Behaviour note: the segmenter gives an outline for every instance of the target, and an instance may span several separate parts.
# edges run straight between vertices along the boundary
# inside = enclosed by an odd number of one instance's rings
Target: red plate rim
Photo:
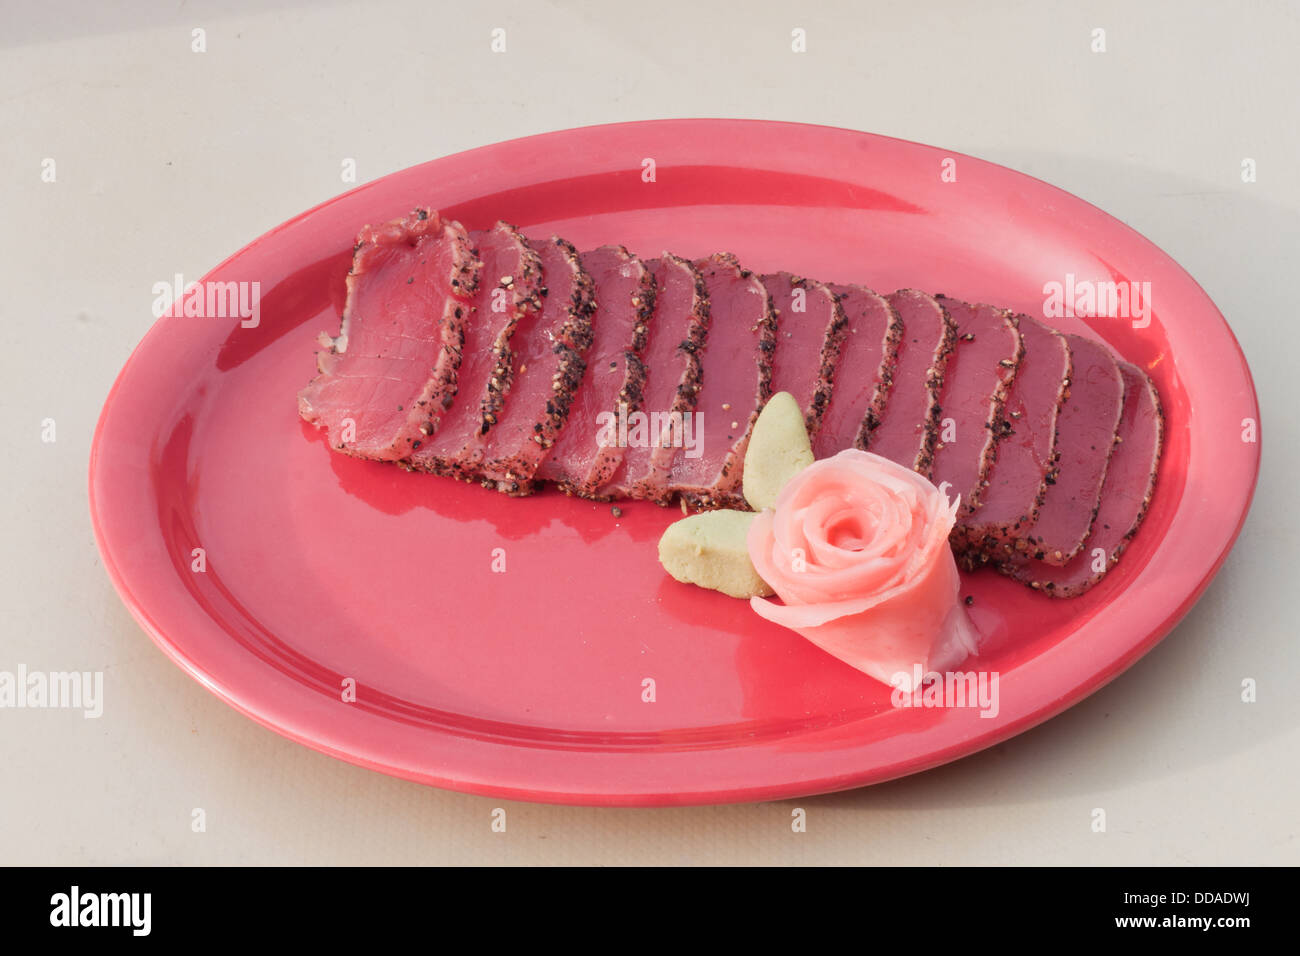
[[[633,755],[551,751],[548,771],[502,760],[501,744],[479,741],[477,750],[457,752],[459,763],[434,770],[393,758],[382,740],[383,727],[360,718],[351,730],[312,724],[313,709],[300,688],[276,687],[269,692],[235,682],[198,665],[186,651],[186,634],[159,622],[151,607],[186,614],[195,628],[204,618],[183,606],[188,597],[167,592],[167,583],[141,577],[131,563],[131,543],[121,539],[104,514],[121,488],[109,473],[105,449],[115,401],[133,367],[147,360],[158,339],[159,321],[139,343],[109,391],[95,431],[89,462],[90,509],[97,545],[111,580],[133,617],[167,655],[201,684],[237,710],[289,739],[364,767],[453,790],[535,802],[639,806],[699,804],[781,799],[863,786],[923,770],[995,744],[1061,712],[1113,679],[1159,642],[1196,602],[1226,558],[1248,514],[1258,477],[1260,444],[1244,454],[1209,461],[1210,440],[1241,427],[1226,408],[1203,402],[1186,423],[1191,436],[1185,501],[1195,501],[1198,489],[1214,488],[1220,501],[1226,495],[1234,506],[1174,517],[1159,552],[1125,591],[1159,584],[1164,565],[1177,561],[1179,600],[1150,600],[1132,605],[1125,627],[1096,632],[1085,648],[1080,641],[1062,641],[1021,666],[1026,684],[992,727],[971,711],[932,741],[925,733],[911,735],[914,747],[875,760],[844,747],[783,779],[702,786],[708,771],[694,773],[695,786],[628,787],[620,784],[619,760],[708,760],[708,752]],[[396,172],[332,198],[284,222],[224,260],[204,277],[204,282],[246,252],[331,207],[352,202],[391,179],[433,169],[484,179],[484,189],[510,187],[513,173],[502,164],[482,163],[479,156],[538,156],[567,139],[609,148],[622,143],[635,153],[648,140],[691,143],[700,152],[718,155],[743,135],[747,140],[779,139],[794,132],[833,151],[856,140],[903,147],[977,166],[996,179],[1007,177],[1064,206],[1079,228],[1105,230],[1111,248],[1129,258],[1143,257],[1162,284],[1164,310],[1218,319],[1211,329],[1227,346],[1195,359],[1246,390],[1249,413],[1259,422],[1258,400],[1243,352],[1220,312],[1194,279],[1163,251],[1128,226],[1084,200],[1026,174],[953,151],[849,129],[777,121],[698,118],[608,124],[534,135],[459,153]],[[607,787],[565,788],[564,761],[610,760]]]

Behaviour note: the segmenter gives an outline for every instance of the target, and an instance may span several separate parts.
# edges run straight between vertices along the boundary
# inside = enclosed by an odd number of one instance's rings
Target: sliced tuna
[[[619,466],[624,448],[619,442],[618,424],[639,408],[646,374],[642,356],[655,303],[655,281],[653,273],[624,247],[610,245],[580,254],[580,260],[595,283],[596,309],[592,318],[593,340],[586,357],[586,369],[571,404],[568,422],[537,470],[536,478],[556,481],[567,493],[594,498]]]
[[[838,297],[846,321],[844,338],[832,377],[831,394],[818,429],[810,433],[816,458],[826,458],[848,448],[865,448],[870,434],[878,425],[891,389],[899,345],[903,332],[902,320],[887,299],[860,285],[835,284],[830,287]]]
[[[1102,344],[1071,333],[1066,336],[1073,362],[1068,396],[1057,419],[1058,470],[1045,495],[1036,522],[1026,536],[1027,552],[1040,561],[1059,566],[1067,564],[1083,547],[1095,517],[1124,402],[1124,383],[1118,365]]]
[[[941,410],[940,397],[942,393],[945,370],[956,339],[955,328],[945,309],[930,294],[908,289],[895,292],[887,298],[902,320],[903,330],[892,385],[879,425],[869,434],[867,450],[909,467],[929,477]]]
[[[972,567],[1000,554],[1011,554],[1036,520],[1050,479],[1055,480],[1057,417],[1065,400],[1071,373],[1071,353],[1065,336],[1025,314],[1016,316],[1025,351],[1007,396],[1002,423],[1003,433],[978,512],[959,517],[957,535],[964,565]]]
[[[322,333],[317,358],[318,375],[298,394],[299,413],[307,421],[328,430],[330,446],[354,456],[384,460],[402,459],[438,428],[455,392],[462,347],[462,323],[479,282],[480,264],[461,225],[422,208],[403,219],[362,230],[356,244],[339,335],[333,339]]]
[[[667,483],[675,451],[684,441],[700,382],[700,354],[705,343],[709,317],[707,290],[700,272],[688,261],[666,252],[662,258],[645,261],[654,276],[656,285],[655,310],[649,328],[644,360],[647,376],[642,395],[642,411],[646,418],[634,424],[621,460],[612,478],[600,490],[600,496],[650,499],[664,503],[672,496]]]
[[[1115,565],[1140,526],[1153,496],[1162,446],[1163,422],[1158,394],[1149,378],[1136,366],[1122,361],[1119,365],[1125,386],[1124,410],[1119,423],[1117,441],[1107,469],[1096,519],[1084,548],[1064,566],[1059,567],[1019,555],[1003,569],[1012,576],[1055,597],[1072,597],[1087,590]]]
[[[741,488],[744,455],[753,422],[771,394],[772,358],[776,337],[776,320],[770,296],[756,275],[741,269],[734,255],[717,254],[696,263],[705,281],[710,307],[710,327],[701,361],[701,384],[696,405],[699,427],[693,437],[695,446],[678,449],[673,460],[669,486],[689,503],[701,508],[728,507],[746,509]]]
[[[456,397],[434,434],[418,446],[409,459],[410,467],[467,479],[474,476],[482,455],[484,434],[492,427],[501,409],[504,395],[509,388],[514,356],[509,341],[522,316],[540,309],[542,270],[539,257],[515,227],[500,221],[490,230],[472,232],[471,237],[482,263],[482,277],[473,305],[473,311],[464,324],[464,341]]]
[[[1013,314],[988,305],[974,305],[944,296],[936,297],[956,326],[957,342],[945,368],[938,439],[936,443],[930,477],[932,482],[951,496],[961,495],[959,518],[979,509],[1004,428],[1001,424],[1008,390],[1014,382],[1024,354],[1024,345]]]
[[[298,395],[301,416],[327,431],[331,446],[346,453],[483,483],[511,495],[527,495],[548,479],[568,493],[597,499],[642,498],[667,503],[674,495],[698,508],[748,508],[741,493],[743,460],[755,420],[775,390],[790,391],[800,406],[818,459],[855,446],[900,462],[963,498],[951,540],[959,564],[970,569],[986,563],[1032,587],[1062,598],[1087,591],[1119,560],[1147,512],[1155,485],[1164,431],[1158,393],[1141,369],[1116,360],[1101,342],[1056,332],[1031,317],[906,289],[884,297],[858,285],[830,285],[784,273],[756,277],[728,253],[690,262],[668,253],[643,263],[620,245],[579,253],[562,238],[531,242],[506,222],[473,234],[426,209],[362,232],[355,247],[338,336],[321,336],[317,375]]]
[[[510,339],[514,363],[507,397],[495,423],[483,437],[482,454],[477,476],[505,493],[517,496],[535,491],[534,471],[567,422],[572,397],[580,382],[585,366],[584,355],[592,340],[592,314],[595,308],[594,281],[582,266],[576,249],[566,240],[555,236],[546,241],[529,243],[539,254],[544,285],[542,309],[525,312]]]
[[[804,412],[806,426],[811,435],[817,431],[832,393],[832,381],[846,333],[847,319],[836,294],[824,283],[781,272],[759,277],[771,297],[777,320],[777,346],[773,356],[772,393],[790,392]]]

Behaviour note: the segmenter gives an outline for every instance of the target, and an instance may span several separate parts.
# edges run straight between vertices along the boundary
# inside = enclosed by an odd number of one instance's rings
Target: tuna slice
[[[1151,381],[1135,366],[1121,362],[1120,369],[1125,385],[1124,407],[1118,430],[1118,438],[1107,470],[1097,517],[1086,547],[1063,567],[1057,567],[1019,555],[1003,569],[1013,577],[1056,597],[1072,597],[1090,588],[1117,562],[1143,520],[1154,492],[1163,436],[1163,422],[1158,395]]]
[[[1124,401],[1124,383],[1117,364],[1103,344],[1072,334],[1066,336],[1073,362],[1068,396],[1057,419],[1058,472],[1046,493],[1036,521],[1026,536],[1028,553],[1039,560],[1061,567],[1069,562],[1083,546],[1093,524]]]
[[[595,282],[596,309],[592,317],[593,339],[587,354],[587,367],[571,404],[568,423],[536,471],[536,478],[556,481],[567,493],[596,498],[602,485],[611,477],[622,459],[623,447],[618,444],[617,422],[639,409],[646,371],[641,359],[655,302],[655,279],[648,267],[621,246],[605,246],[581,254],[582,265]]]
[[[509,389],[512,366],[511,336],[521,317],[540,308],[541,262],[516,228],[500,221],[490,230],[470,233],[483,265],[482,277],[473,305],[473,311],[464,324],[464,344],[455,400],[436,432],[419,446],[409,460],[411,467],[460,478],[471,478],[482,456],[482,440],[500,412],[505,392]]]
[[[662,258],[645,262],[654,275],[656,287],[655,310],[649,329],[644,359],[647,374],[641,405],[647,419],[631,428],[623,457],[612,479],[600,489],[601,496],[642,498],[665,502],[672,496],[667,483],[675,449],[683,445],[688,418],[695,408],[700,379],[700,353],[706,338],[709,317],[707,293],[702,276],[692,263],[666,252]]]
[[[833,375],[830,398],[817,430],[810,433],[816,458],[828,457],[848,448],[864,448],[872,431],[877,427],[890,391],[903,329],[899,315],[884,297],[859,285],[831,285],[832,292],[838,296],[846,319],[844,340]]]
[[[524,314],[510,339],[514,362],[509,391],[496,422],[484,436],[478,476],[506,494],[521,495],[535,491],[534,471],[567,422],[570,405],[585,368],[584,356],[592,337],[592,313],[595,307],[594,284],[573,246],[562,238],[552,237],[548,242],[530,243],[539,254],[543,272],[543,308]]]
[[[776,336],[776,320],[769,294],[755,275],[741,268],[733,255],[718,254],[695,263],[703,275],[709,300],[710,327],[701,362],[701,385],[697,399],[698,424],[689,444],[676,452],[670,474],[671,490],[679,493],[685,501],[701,508],[731,507],[747,509],[741,490],[743,459],[753,422],[771,394],[772,357]]]
[[[930,295],[911,289],[896,292],[887,298],[902,319],[903,331],[892,386],[880,423],[870,434],[866,449],[908,467],[928,477],[930,473],[941,408],[940,402],[946,366],[955,342],[955,328],[945,309]]]
[[[1057,417],[1064,402],[1071,373],[1071,353],[1065,337],[1025,314],[1017,316],[1025,353],[1008,392],[1003,419],[1004,436],[998,444],[996,459],[991,468],[978,512],[959,518],[958,532],[964,565],[974,566],[995,555],[1010,553],[1036,520],[1050,479],[1055,481]]]
[[[441,219],[437,213],[420,209],[403,219],[362,230],[356,243],[339,334],[335,339],[322,333],[319,342],[326,350],[317,353],[318,375],[298,394],[299,412],[304,420],[327,429],[330,446],[354,456],[384,460],[402,459],[437,427],[455,392],[461,357],[462,323],[479,280],[479,262],[460,223]]]
[[[804,411],[805,423],[810,434],[817,431],[832,393],[832,380],[846,333],[847,319],[835,293],[823,283],[782,272],[761,276],[761,281],[771,297],[777,320],[777,346],[773,356],[772,393],[789,392]]]
[[[931,480],[949,495],[962,497],[958,517],[971,514],[979,508],[1004,429],[1001,425],[1007,393],[1016,377],[1025,349],[1013,314],[987,305],[973,305],[943,296],[936,297],[956,326],[957,342],[945,369],[940,426],[931,471]]]

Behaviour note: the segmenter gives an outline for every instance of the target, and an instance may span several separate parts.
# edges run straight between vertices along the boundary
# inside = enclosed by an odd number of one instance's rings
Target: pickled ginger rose
[[[897,685],[902,673],[909,684],[917,664],[923,672],[950,670],[976,650],[976,635],[959,601],[959,577],[948,539],[958,507],[923,476],[888,459],[853,448],[807,466],[785,485],[770,508],[755,516],[746,543],[754,567],[784,603],[751,597],[753,611],[770,621],[788,627],[855,668],[884,683]]]

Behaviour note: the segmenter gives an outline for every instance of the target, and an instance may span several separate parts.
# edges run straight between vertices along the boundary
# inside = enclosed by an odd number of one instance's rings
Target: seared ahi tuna
[[[808,434],[816,434],[832,392],[832,379],[844,341],[847,322],[842,306],[833,291],[823,283],[782,272],[763,276],[761,280],[771,297],[777,320],[777,345],[773,357],[771,393],[788,391],[803,410]]]
[[[534,490],[533,476],[538,464],[565,425],[573,395],[579,385],[585,364],[583,356],[592,341],[592,313],[595,307],[594,282],[582,266],[577,251],[566,240],[553,236],[548,242],[532,243],[540,258],[544,285],[542,309],[525,312],[511,338],[513,365],[509,390],[496,422],[483,437],[482,459],[477,476],[509,494],[526,494]]]
[[[844,341],[837,357],[830,398],[817,430],[811,434],[814,452],[817,458],[828,457],[847,448],[866,448],[871,433],[878,424],[891,389],[903,327],[898,314],[885,298],[862,286],[837,284],[830,287],[838,297],[846,320]]]
[[[334,339],[322,333],[317,358],[318,375],[299,394],[299,410],[303,419],[327,430],[332,448],[360,457],[387,460],[403,459],[436,429],[454,394],[461,361],[462,324],[479,280],[480,264],[460,223],[442,220],[436,212],[417,210],[404,219],[362,230],[356,243],[339,334]]]
[[[949,542],[961,567],[988,565],[1049,595],[1070,596],[1087,590],[1118,560],[1143,519],[1154,488],[1163,435],[1159,398],[1141,369],[1116,361],[1100,342],[1054,331],[1030,317],[908,289],[883,297],[860,285],[831,285],[785,273],[753,276],[729,253],[690,262],[668,253],[644,263],[616,244],[579,254],[566,240],[529,241],[506,222],[473,234],[432,211],[418,210],[400,221],[363,229],[356,244],[338,336],[321,338],[317,375],[299,395],[299,411],[341,452],[471,480],[513,495],[528,495],[549,480],[570,494],[596,499],[636,498],[708,508],[747,508],[742,492],[744,456],[757,415],[776,390],[790,392],[801,409],[815,456],[825,459],[848,447],[863,448],[914,469],[964,501]]]
[[[474,476],[483,452],[482,436],[492,427],[501,408],[504,394],[509,388],[513,362],[510,341],[515,326],[525,314],[540,309],[541,265],[538,255],[514,227],[500,221],[492,230],[470,233],[483,265],[483,277],[474,300],[473,311],[464,324],[464,343],[456,397],[438,429],[408,458],[411,467],[466,479]]]
[[[1091,533],[1084,548],[1064,566],[1058,567],[1020,555],[1004,565],[1004,571],[1035,588],[1057,597],[1075,596],[1093,586],[1118,560],[1137,531],[1146,513],[1154,491],[1163,438],[1163,423],[1158,395],[1152,383],[1140,368],[1121,361],[1119,366],[1125,385],[1124,409],[1119,423],[1117,441],[1106,472],[1099,508]]]
[[[651,321],[643,364],[647,374],[642,397],[642,409],[647,418],[634,424],[620,463],[612,478],[600,489],[600,496],[641,498],[665,502],[670,499],[669,474],[675,451],[685,440],[700,383],[700,354],[706,339],[709,317],[707,292],[702,276],[692,263],[667,252],[659,259],[645,261],[656,281],[655,310]]]
[[[606,246],[581,254],[581,263],[595,283],[596,309],[593,316],[593,342],[587,354],[587,366],[570,408],[568,423],[538,468],[537,477],[556,481],[566,492],[594,498],[619,465],[624,450],[618,440],[618,422],[639,408],[646,371],[639,355],[643,352],[655,301],[655,278],[644,263],[621,246]]]
[[[1057,419],[1058,471],[1046,493],[1035,524],[1027,534],[1027,552],[1040,561],[1059,566],[1067,564],[1082,548],[1093,525],[1124,402],[1124,382],[1115,360],[1103,345],[1074,334],[1066,335],[1073,363],[1068,396]]]
[[[945,309],[931,295],[909,289],[896,292],[887,297],[902,321],[903,332],[894,373],[894,380],[880,423],[869,435],[867,450],[909,467],[928,477],[930,473],[941,408],[940,400],[946,367],[955,343],[955,328]]]
[[[940,425],[931,472],[931,480],[950,495],[961,495],[959,516],[972,514],[980,507],[988,475],[998,452],[1006,394],[1017,374],[1025,349],[1014,317],[1009,312],[986,305],[973,305],[943,296],[936,297],[956,326],[957,342],[945,369]]]
[[[1050,479],[1055,481],[1057,417],[1065,399],[1071,372],[1071,355],[1065,336],[1025,314],[1016,316],[1025,351],[1008,392],[1002,423],[1004,436],[999,443],[978,512],[958,517],[959,556],[967,566],[974,566],[996,555],[1011,553],[1037,518]]]
[[[699,426],[693,437],[694,446],[676,450],[669,481],[671,488],[689,502],[701,508],[746,507],[741,491],[743,460],[753,422],[771,394],[772,353],[775,345],[776,321],[769,294],[756,276],[741,268],[733,255],[718,254],[696,263],[704,279],[709,301],[710,324],[701,364],[701,385],[696,404]]]

